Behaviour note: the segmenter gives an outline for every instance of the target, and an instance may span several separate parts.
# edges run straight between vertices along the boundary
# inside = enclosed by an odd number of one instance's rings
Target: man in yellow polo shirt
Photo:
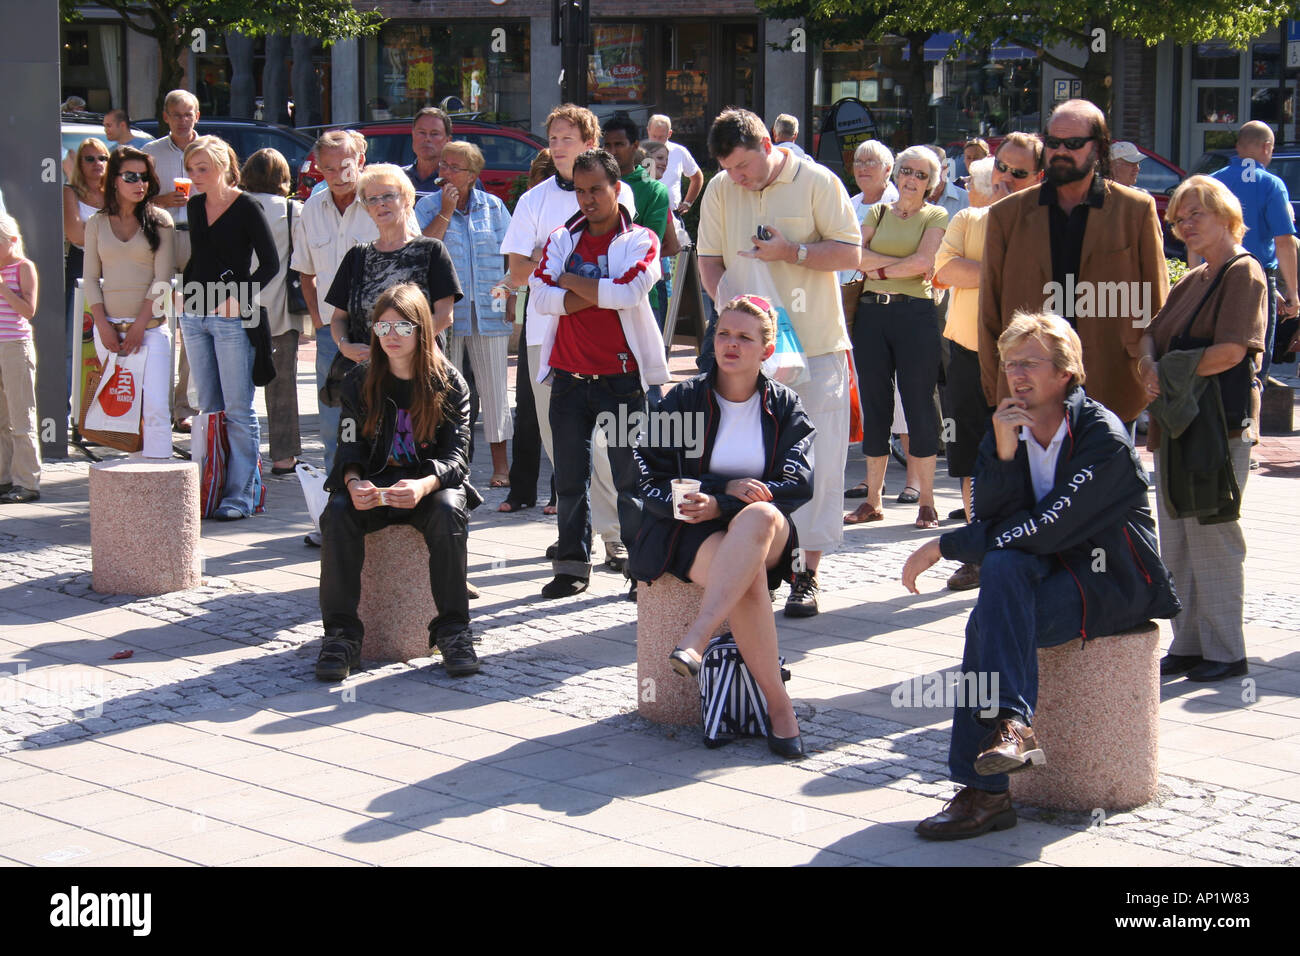
[[[762,119],[750,111],[733,108],[718,115],[708,134],[708,148],[722,171],[709,182],[701,203],[697,249],[704,289],[719,303],[719,282],[731,293],[754,292],[723,276],[745,258],[767,262],[773,282],[808,358],[811,378],[795,390],[815,427],[813,499],[793,514],[806,570],[796,572],[784,614],[803,618],[818,613],[816,572],[822,552],[842,543],[842,501],[849,426],[848,364],[846,354],[850,346],[835,271],[858,268],[862,234],[847,193],[839,179],[823,166],[805,162],[772,142]]]

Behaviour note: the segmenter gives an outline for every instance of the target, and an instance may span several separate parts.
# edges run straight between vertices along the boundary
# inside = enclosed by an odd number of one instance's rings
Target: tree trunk
[[[261,119],[267,122],[285,124],[289,122],[286,58],[289,52],[289,41],[287,36],[268,34],[265,39],[265,58],[262,78],[263,106]]]
[[[163,28],[154,34],[158,44],[160,61],[159,85],[156,97],[155,111],[161,135],[166,135],[166,125],[164,115],[164,104],[167,93],[182,87],[185,71],[180,64],[180,58],[186,48],[174,28]]]
[[[1098,29],[1104,31],[1098,38],[1090,40],[1087,47],[1088,57],[1084,65],[1082,75],[1082,97],[1097,105],[1107,117],[1108,124],[1112,126],[1111,114],[1113,103],[1113,72],[1115,60],[1114,42],[1115,36],[1110,19],[1097,19],[1093,24],[1094,31]]]
[[[233,117],[252,118],[255,106],[253,74],[252,67],[253,61],[254,39],[229,30],[225,35],[227,48],[231,63],[229,115]]]
[[[291,87],[294,104],[293,122],[295,126],[320,125],[323,121],[320,92],[320,83],[313,60],[316,44],[314,38],[296,33],[292,37],[293,63],[291,75]]]
[[[924,143],[930,141],[929,106],[929,96],[926,90],[927,67],[924,58],[924,45],[933,33],[927,32],[914,32],[907,34],[909,45],[909,67],[908,96],[911,127],[910,143],[915,144]]]

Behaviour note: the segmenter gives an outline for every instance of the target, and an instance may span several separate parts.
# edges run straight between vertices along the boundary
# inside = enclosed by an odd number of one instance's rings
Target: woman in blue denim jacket
[[[499,198],[475,186],[485,161],[477,145],[455,140],[445,145],[439,165],[442,188],[421,199],[415,208],[416,219],[425,236],[441,239],[447,248],[466,296],[455,305],[454,324],[448,336],[447,357],[463,375],[467,352],[483,408],[485,436],[492,450],[493,470],[490,487],[509,487],[506,441],[512,437],[513,429],[507,393],[508,344],[514,321],[505,311],[505,297],[492,295],[507,271],[500,250],[511,216]]]

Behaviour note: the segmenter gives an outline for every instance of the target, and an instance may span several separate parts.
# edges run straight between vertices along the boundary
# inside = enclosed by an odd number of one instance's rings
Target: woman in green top
[[[934,508],[933,485],[939,430],[933,398],[940,364],[940,330],[930,281],[948,217],[943,208],[924,201],[937,184],[941,173],[935,154],[926,147],[913,146],[898,154],[893,171],[900,198],[892,204],[877,204],[862,223],[863,248],[859,267],[866,279],[852,334],[863,416],[864,452],[867,456],[867,500],[844,519],[849,524],[882,520],[881,497],[888,456],[895,375],[909,429],[911,454],[920,475],[918,528],[938,528],[938,517]]]

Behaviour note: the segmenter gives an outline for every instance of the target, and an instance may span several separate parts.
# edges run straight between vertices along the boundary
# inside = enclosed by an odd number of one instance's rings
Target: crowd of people
[[[359,665],[363,628],[357,613],[365,534],[399,521],[417,527],[428,542],[430,587],[439,614],[428,629],[450,675],[476,674],[466,573],[469,514],[483,499],[468,481],[478,404],[491,459],[491,487],[508,489],[502,513],[535,507],[542,449],[552,462],[558,531],[544,600],[583,593],[593,572],[593,531],[634,594],[667,574],[703,587],[700,611],[671,655],[675,670],[696,677],[709,638],[725,618],[771,713],[770,748],[786,758],[803,754],[798,723],[779,671],[773,591],[788,582],[787,617],[817,615],[821,556],[842,546],[844,526],[881,521],[891,435],[906,436],[907,482],[897,502],[917,505],[916,529],[938,529],[934,492],[938,455],[962,487],[961,525],[917,548],[901,572],[906,588],[943,557],[961,563],[948,588],[981,590],[968,624],[962,669],[1002,675],[996,717],[956,708],[949,769],[962,791],[917,830],[928,839],[963,838],[1014,824],[1006,775],[1043,762],[1033,731],[1037,647],[1111,635],[1151,618],[1173,618],[1174,640],[1160,673],[1211,682],[1248,673],[1242,623],[1245,543],[1238,520],[1277,317],[1297,312],[1295,231],[1283,185],[1265,171],[1273,133],[1258,122],[1242,128],[1237,161],[1216,177],[1192,176],[1171,197],[1165,219],[1188,249],[1190,269],[1171,290],[1154,199],[1133,185],[1142,152],[1111,140],[1103,113],[1082,99],[1058,105],[1043,131],[965,144],[966,177],[956,183],[942,149],[863,141],[851,157],[856,194],[797,147],[798,118],[782,114],[770,132],[754,112],[730,107],[712,121],[706,147],[720,171],[709,182],[664,115],[638,125],[565,103],[547,117],[547,142],[513,211],[479,183],[485,159],[439,108],[413,117],[411,165],[366,164],[366,139],[354,129],[323,132],[314,149],[323,184],[302,204],[292,199],[289,165],[274,149],[241,160],[220,138],[194,135],[198,102],[178,90],[165,99],[169,133],[141,149],[87,139],[75,153],[65,194],[66,292],[81,279],[100,354],[144,352],[143,456],[170,457],[171,431],[199,412],[225,411],[231,452],[218,520],[254,515],[263,483],[247,301],[232,292],[180,313],[180,380],[173,381],[169,332],[150,295],[180,269],[187,287],[253,289],[270,329],[276,376],[265,392],[273,475],[291,474],[302,452],[296,382],[299,339],[310,319],[329,504],[308,543],[322,548],[320,680],[341,680]],[[0,219],[0,503],[39,497],[31,329],[39,282],[12,217]],[[702,346],[701,374],[672,386],[662,336],[666,256],[690,242],[681,218],[697,204],[699,284],[716,308]],[[650,412],[705,421],[701,449],[615,435],[600,422]],[[844,490],[853,398],[860,404],[866,477]],[[1154,518],[1135,428],[1145,411],[1158,480]],[[806,371],[786,385],[769,373],[780,332]],[[508,341],[521,325],[513,415],[508,388]],[[675,498],[674,484],[689,478],[697,489]],[[290,282],[301,283],[302,307],[291,306]]]

